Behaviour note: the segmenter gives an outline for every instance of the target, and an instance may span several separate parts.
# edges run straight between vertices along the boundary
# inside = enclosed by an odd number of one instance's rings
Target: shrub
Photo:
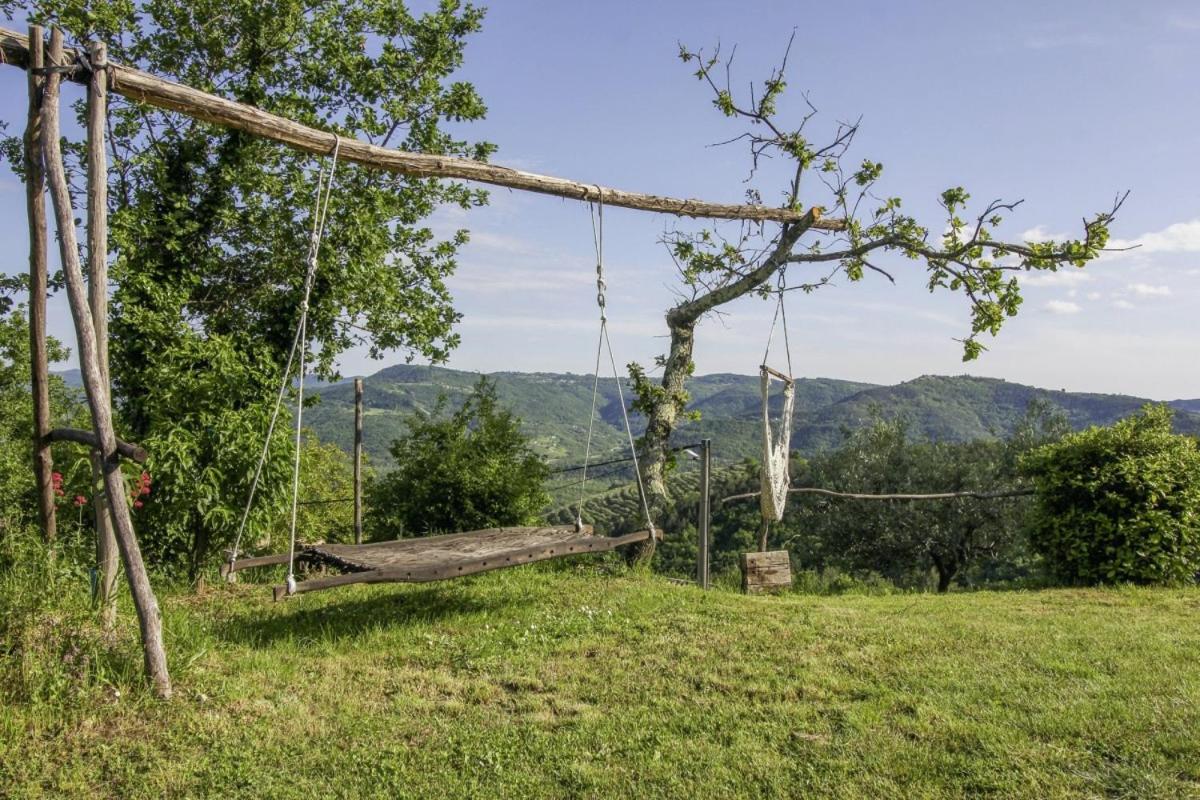
[[[533,452],[520,429],[520,420],[499,406],[494,384],[483,377],[460,409],[447,416],[444,412],[444,397],[432,413],[414,415],[409,421],[409,434],[393,443],[391,450],[397,468],[370,487],[369,520],[373,539],[537,523],[549,499],[542,486],[549,472],[542,458]]]
[[[1033,480],[1037,494],[1029,531],[1031,544],[1059,579],[1072,583],[1173,583],[1193,580],[1200,569],[1200,452],[1194,439],[1171,433],[1172,412],[1163,406],[1147,406],[1137,415],[1107,427],[1096,427],[1064,437],[1060,442],[1041,447],[1022,457],[1021,468]]]

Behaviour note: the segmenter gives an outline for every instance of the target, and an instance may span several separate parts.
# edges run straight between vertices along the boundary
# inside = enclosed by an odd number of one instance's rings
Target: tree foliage
[[[494,384],[482,376],[470,397],[455,412],[447,414],[443,400],[430,413],[417,413],[409,419],[409,433],[392,444],[391,453],[398,466],[371,487],[369,507],[373,536],[378,539],[504,526],[537,524],[550,498],[542,488],[549,471],[543,459],[532,450],[520,427],[520,420],[499,405]]]
[[[1172,411],[1164,406],[1147,406],[1142,413],[1107,427],[1093,427],[1028,453],[1020,463],[1037,488],[1037,503],[1030,529],[1031,543],[1059,578],[1070,583],[1169,583],[1193,581],[1200,572],[1200,447],[1195,439],[1171,433]]]
[[[931,569],[937,573],[937,590],[946,591],[956,577],[985,558],[1007,556],[1020,546],[1020,518],[1025,506],[1024,498],[981,499],[968,497],[917,501],[880,501],[793,495],[791,506],[796,519],[791,527],[809,540],[809,547],[821,553],[821,559],[848,568],[875,571],[900,582],[914,582]],[[990,493],[1015,488],[1005,442],[979,441],[963,443],[910,441],[905,423],[881,421],[850,436],[843,448],[812,460],[797,476],[796,484],[864,494],[918,494],[964,492]]]
[[[629,367],[635,383],[635,407],[648,417],[642,466],[647,486],[660,503],[666,496],[665,478],[671,432],[684,417],[689,397],[683,385],[694,369],[695,326],[727,303],[749,295],[769,297],[792,291],[811,292],[831,285],[839,276],[856,283],[872,272],[893,281],[893,273],[907,262],[921,263],[928,290],[959,293],[970,310],[969,332],[962,339],[964,360],[976,359],[984,349],[982,337],[997,335],[1006,319],[1016,315],[1021,303],[1020,273],[1082,267],[1099,255],[1109,241],[1109,226],[1125,197],[1085,219],[1079,238],[1051,242],[1005,241],[1000,234],[1005,219],[1022,201],[995,200],[969,210],[970,194],[961,186],[948,187],[939,197],[943,218],[927,224],[906,212],[903,198],[883,193],[881,162],[849,155],[859,123],[838,123],[823,136],[812,131],[817,110],[806,94],[802,111],[788,119],[782,104],[791,43],[779,67],[744,93],[734,89],[732,57],[724,60],[719,52],[680,47],[679,56],[709,93],[716,111],[739,126],[725,143],[743,143],[749,148],[748,200],[763,203],[764,192],[755,185],[764,174],[782,178],[780,185],[771,189],[781,206],[804,214],[799,220],[778,225],[748,223],[720,228],[676,228],[663,238],[680,278],[678,302],[665,314],[671,337],[669,352],[658,359],[664,373],[656,386],[636,364]],[[835,231],[820,226],[833,219]]]
[[[36,522],[37,499],[32,467],[33,415],[30,388],[30,344],[28,322],[23,308],[19,307],[0,317],[0,535]],[[52,448],[56,474],[56,499],[61,510],[70,509],[76,498],[90,496],[91,473],[87,453],[77,445],[62,442]],[[52,374],[49,381],[52,426],[89,428],[87,412],[78,395],[64,383],[61,377]],[[47,349],[50,362],[64,361],[69,353],[56,338],[47,337]]]
[[[297,323],[318,169],[322,161],[258,138],[110,96],[110,240],[112,295],[111,356],[116,398],[128,433],[151,448],[160,498],[143,532],[150,550],[172,561],[188,556],[194,569],[233,534]],[[455,79],[468,37],[479,29],[484,11],[459,0],[444,0],[420,15],[398,0],[301,1],[293,0],[49,0],[29,7],[2,1],[0,11],[60,26],[77,45],[95,37],[108,42],[110,59],[329,131],[407,150],[486,159],[494,148],[457,137],[447,125],[481,119],[487,109],[471,84]],[[310,303],[308,328],[314,343],[316,373],[329,378],[338,354],[361,345],[375,355],[397,349],[438,361],[458,342],[452,327],[458,318],[445,282],[467,233],[435,234],[427,219],[442,204],[470,208],[486,202],[486,193],[458,182],[408,177],[338,164],[327,231]],[[271,469],[261,487],[269,505],[279,499],[285,472]]]

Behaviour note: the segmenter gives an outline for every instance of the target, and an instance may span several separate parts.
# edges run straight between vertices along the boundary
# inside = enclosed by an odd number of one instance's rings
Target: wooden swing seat
[[[614,537],[595,535],[591,525],[578,532],[574,526],[508,527],[363,544],[321,544],[297,548],[295,560],[310,566],[326,566],[342,570],[342,574],[296,582],[293,593],[302,593],[358,583],[424,582],[448,579],[550,559],[592,552],[602,552],[651,538],[652,532],[644,530]],[[222,566],[221,572],[224,577],[244,569],[288,563],[288,553],[240,559]],[[274,595],[277,601],[288,594],[287,586],[275,586]]]

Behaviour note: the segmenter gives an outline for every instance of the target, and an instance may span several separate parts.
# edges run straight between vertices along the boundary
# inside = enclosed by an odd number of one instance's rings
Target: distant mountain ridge
[[[905,418],[915,435],[938,440],[962,441],[1008,435],[1033,399],[1043,399],[1063,409],[1074,428],[1108,424],[1136,412],[1149,400],[1130,396],[1048,390],[991,378],[928,375],[890,386],[823,378],[797,379],[793,448],[807,455],[838,445],[846,431],[868,424],[876,413],[888,418]],[[489,372],[502,403],[520,417],[536,448],[557,465],[582,461],[591,401],[593,376],[567,373]],[[386,464],[388,444],[405,431],[404,417],[418,410],[431,411],[443,393],[452,408],[463,401],[480,374],[431,366],[396,365],[364,378],[364,447],[377,464]],[[692,395],[691,409],[701,412],[701,420],[681,425],[674,439],[681,444],[711,437],[716,457],[726,462],[759,455],[761,402],[758,376],[719,373],[694,377],[687,386]],[[344,381],[317,390],[322,400],[305,418],[321,438],[349,448],[353,427],[353,382]],[[603,380],[592,453],[612,454],[624,451],[624,431],[614,380]],[[1200,399],[1170,402],[1177,410],[1176,427],[1181,432],[1200,434],[1200,403]],[[640,432],[645,420],[634,417],[635,432]],[[625,399],[630,400],[628,382],[624,382]]]
[[[875,414],[907,420],[914,435],[939,440],[962,441],[1008,435],[1033,399],[1043,399],[1062,409],[1075,428],[1108,424],[1134,413],[1150,400],[1129,396],[1043,389],[993,378],[928,375],[890,386],[823,378],[798,378],[792,446],[806,456],[838,445],[846,432],[867,425]],[[519,416],[536,449],[558,466],[583,460],[594,376],[568,373],[489,373],[503,405]],[[389,444],[406,431],[406,417],[416,411],[432,411],[443,394],[451,408],[460,404],[480,377],[478,373],[431,366],[395,365],[364,378],[364,447],[373,463],[387,466]],[[701,420],[680,425],[674,438],[677,444],[712,438],[715,457],[726,464],[746,457],[757,458],[761,448],[761,405],[758,376],[718,373],[694,377],[687,386],[693,397],[689,408],[701,412]],[[321,438],[350,449],[353,435],[353,380],[312,385],[321,402],[305,412],[305,421]],[[595,460],[624,453],[627,448],[615,381],[603,378],[592,447]],[[1200,399],[1170,401],[1176,412],[1176,429],[1200,436]],[[79,370],[57,372],[70,385],[81,386]],[[634,414],[635,433],[640,433],[645,421]],[[626,402],[630,399],[629,383],[622,381]]]

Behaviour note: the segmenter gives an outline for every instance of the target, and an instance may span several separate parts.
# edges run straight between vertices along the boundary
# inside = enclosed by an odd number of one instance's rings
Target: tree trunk
[[[685,385],[694,368],[693,357],[695,319],[673,323],[668,315],[671,334],[670,352],[665,363],[661,386],[665,394],[651,407],[643,440],[643,451],[639,465],[652,516],[657,516],[669,500],[665,478],[670,454],[670,438],[685,407],[687,395]],[[655,552],[656,544],[654,537],[633,546],[630,551],[633,562],[647,563]]]
[[[711,310],[754,291],[786,264],[789,255],[801,235],[812,227],[819,219],[819,209],[809,209],[799,222],[784,226],[769,255],[753,270],[726,284],[671,309],[666,315],[671,341],[661,383],[662,392],[656,396],[647,415],[647,428],[643,438],[643,450],[639,465],[652,514],[666,505],[668,497],[665,479],[666,466],[670,457],[670,439],[688,399],[685,383],[694,371],[693,355],[695,327],[700,319]],[[649,539],[633,548],[633,559],[638,562],[646,562],[655,552],[655,540]]]
[[[933,558],[933,562],[937,575],[937,591],[939,594],[948,592],[950,586],[953,579],[957,574],[959,570],[959,563],[954,559]]]

